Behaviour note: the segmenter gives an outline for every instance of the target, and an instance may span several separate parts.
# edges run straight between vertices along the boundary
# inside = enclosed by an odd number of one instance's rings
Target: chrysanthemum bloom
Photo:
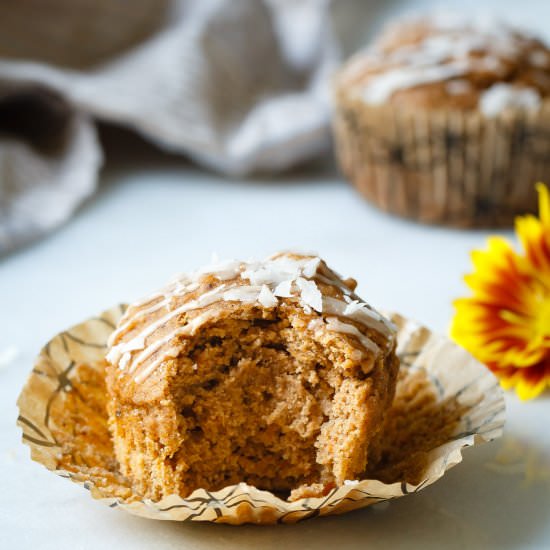
[[[454,301],[455,313],[451,327],[451,337],[490,368],[497,376],[505,389],[514,388],[521,399],[534,398],[550,386],[550,192],[543,184],[538,184],[540,217],[527,215],[516,218],[516,231],[522,249],[519,253],[503,238],[495,237],[489,238],[487,249],[472,252],[474,272],[465,277],[465,281],[474,294],[469,297]]]

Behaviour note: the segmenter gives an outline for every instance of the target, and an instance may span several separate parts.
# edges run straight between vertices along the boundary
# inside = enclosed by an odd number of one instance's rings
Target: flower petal
[[[550,192],[544,185],[538,184],[540,219],[530,214],[516,218],[516,231],[523,253],[516,252],[509,242],[500,237],[488,238],[486,249],[473,251],[471,255],[474,271],[463,278],[472,292],[471,296],[454,301],[455,314],[450,329],[451,337],[481,361],[487,364],[499,378],[504,388],[515,388],[521,399],[531,399],[550,387]]]

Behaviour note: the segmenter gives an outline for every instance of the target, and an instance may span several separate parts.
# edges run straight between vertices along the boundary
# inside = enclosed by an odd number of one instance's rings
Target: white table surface
[[[209,260],[212,250],[226,257],[264,256],[280,249],[316,250],[339,270],[358,279],[360,293],[374,304],[399,311],[439,331],[447,331],[453,298],[465,293],[460,276],[469,269],[468,250],[482,246],[486,232],[429,228],[387,216],[368,205],[330,168],[315,168],[282,178],[231,182],[202,172],[180,160],[164,157],[139,144],[132,157],[120,146],[107,148],[112,161],[104,176],[101,191],[71,222],[48,238],[4,259],[0,264],[0,353],[12,347],[18,355],[0,370],[0,548],[113,548],[199,549],[284,548],[359,548],[382,545],[391,548],[550,548],[550,398],[524,404],[508,394],[508,422],[504,440],[466,451],[465,460],[440,481],[418,494],[342,516],[311,520],[295,526],[260,527],[256,526],[232,527],[207,524],[181,524],[141,519],[92,501],[88,492],[30,461],[28,448],[21,444],[15,401],[39,348],[55,333],[121,300],[131,300],[162,284],[175,272],[194,268]],[[499,472],[490,467],[502,445],[521,445],[518,463]]]

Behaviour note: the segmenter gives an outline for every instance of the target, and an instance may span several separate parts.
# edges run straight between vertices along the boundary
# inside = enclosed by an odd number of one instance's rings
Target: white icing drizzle
[[[361,88],[360,94],[364,101],[370,104],[383,104],[396,92],[422,85],[459,78],[476,71],[491,71],[501,75],[506,68],[502,61],[519,59],[525,39],[509,27],[501,23],[481,18],[471,19],[451,14],[439,14],[428,19],[412,21],[413,25],[424,22],[427,28],[426,36],[413,44],[405,44],[392,50],[390,45],[389,51],[384,48],[399,40],[399,32],[403,30],[399,25],[384,35],[374,47],[369,50],[366,58],[367,66],[376,71],[367,77]],[[536,50],[531,57],[530,63],[539,66],[546,66],[548,58],[544,52]],[[453,95],[467,92],[460,81],[453,80],[447,87],[448,92]],[[358,71],[352,64],[351,75]],[[358,57],[357,66],[362,58]]]
[[[469,81],[460,79],[462,80],[452,80],[446,83],[446,88],[447,92],[451,95],[460,95],[468,93],[472,90],[472,86]]]
[[[482,93],[479,104],[480,109],[485,116],[489,117],[493,117],[499,114],[508,108],[515,108],[529,110],[535,110],[539,108],[541,103],[541,98],[537,90],[532,88],[515,86],[503,83],[499,83],[492,86]]]
[[[147,354],[143,357],[141,355],[137,357],[129,371],[131,373],[135,371],[139,365],[143,363],[144,359],[150,356],[169,342],[179,336],[188,335],[194,335],[197,329],[203,324],[215,316],[215,312],[210,311],[206,311],[193,319],[185,325],[178,328],[170,332],[150,346],[147,350]],[[135,376],[135,381],[138,383],[145,379],[168,358],[178,356],[179,347],[173,345],[170,349],[164,351],[162,355],[153,361],[144,369]]]
[[[124,353],[142,349],[145,347],[145,340],[159,328],[165,325],[171,318],[191,310],[205,307],[219,300],[226,285],[223,284],[210,291],[204,293],[197,299],[185,303],[149,325],[140,333],[129,341],[118,344],[112,347],[106,357],[109,362],[114,363],[118,362]]]
[[[135,315],[132,315],[131,319],[136,319],[136,317],[144,317],[149,315],[163,308],[168,304],[169,298],[163,297],[164,299],[161,300],[148,308],[142,309]]]
[[[328,317],[326,320],[328,329],[335,332],[346,333],[355,336],[365,348],[370,350],[376,355],[380,353],[380,349],[375,342],[366,336],[354,325],[340,321],[337,317]]]
[[[132,357],[131,353],[127,351],[128,352],[123,353],[119,361],[119,368],[121,369],[125,369]]]
[[[236,301],[246,303],[253,303],[257,301],[261,292],[262,286],[255,285],[253,286],[237,286],[223,293],[223,301]]]
[[[331,314],[349,318],[384,335],[391,345],[395,336],[395,327],[368,305],[350,297],[357,298],[335,273],[325,267],[319,257],[293,258],[287,255],[280,255],[264,261],[237,262],[233,260],[206,267],[188,275],[182,274],[161,292],[154,294],[131,307],[110,339],[111,348],[106,359],[121,369],[134,374],[135,382],[143,381],[168,358],[176,356],[179,351],[178,337],[193,335],[198,328],[218,314],[217,310],[209,309],[148,343],[151,336],[177,316],[193,310],[198,310],[222,301],[237,301],[243,303],[256,303],[267,308],[279,306],[279,300],[285,298],[298,302],[307,314],[327,312]],[[326,324],[321,322],[325,329],[351,334],[358,338],[362,345],[376,354],[381,352],[375,342],[351,324],[344,323],[335,317],[329,317]],[[221,284],[173,309],[169,308],[174,296],[182,296],[198,289],[206,276],[214,276]],[[164,308],[168,311],[141,329],[130,340],[119,342],[122,335],[136,325],[136,321]],[[322,295],[316,281],[339,288],[345,295],[346,302]],[[167,349],[167,344],[173,341],[174,345]],[[143,368],[139,369],[148,359],[149,363]],[[138,308],[154,302],[150,307]],[[160,350],[158,357],[151,357]]]
[[[469,64],[465,62],[456,62],[445,65],[431,66],[424,65],[422,66],[403,67],[386,72],[374,78],[365,86],[362,96],[367,103],[374,105],[378,105],[384,103],[397,91],[425,84],[442,81],[450,78],[464,75],[468,71]]]
[[[356,300],[347,303],[332,297],[323,296],[323,310],[327,313],[344,317],[348,317],[367,326],[379,332],[390,340],[396,329],[394,325],[375,311],[369,308],[368,304],[359,302]]]
[[[143,318],[163,308],[167,308],[173,296],[179,296],[196,290],[200,285],[195,282],[187,284],[182,284],[182,281],[178,280],[168,285],[163,292],[156,293],[142,299],[129,306],[118,327],[110,336],[107,344],[112,347],[116,342],[122,333],[123,333],[138,319]],[[163,298],[148,308],[138,309],[142,306],[159,298]],[[186,277],[186,275],[181,275],[181,277]],[[170,288],[173,284],[173,289]],[[136,312],[134,311],[140,309]]]
[[[333,277],[327,277],[322,274],[318,273],[315,277],[318,281],[337,287],[344,295],[349,296],[353,293],[345,284],[343,284],[340,280]]]
[[[144,316],[164,307],[164,300],[165,296],[164,293],[155,293],[143,298],[129,306],[119,323],[118,327],[109,337],[108,342],[108,346],[112,346],[116,341],[122,332],[127,329],[134,318],[134,312],[137,310],[136,316]],[[151,302],[159,298],[164,298],[149,308],[139,310],[140,307]]]

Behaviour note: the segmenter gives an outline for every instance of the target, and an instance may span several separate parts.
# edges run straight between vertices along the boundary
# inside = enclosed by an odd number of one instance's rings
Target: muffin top
[[[392,349],[395,338],[395,326],[354,293],[355,281],[351,279],[344,280],[319,257],[286,252],[277,254],[263,261],[244,261],[232,260],[205,267],[193,273],[181,275],[160,291],[136,303],[130,305],[110,338],[107,361],[117,368],[119,383],[131,393],[135,384],[143,386],[143,392],[162,378],[163,369],[171,358],[178,356],[198,333],[214,322],[237,313],[244,319],[249,309],[251,315],[259,310],[276,310],[289,315],[296,312],[306,320],[307,331],[342,332],[342,338],[353,338],[373,363],[378,355],[384,356]]]
[[[494,116],[509,107],[537,109],[544,98],[550,96],[550,50],[539,40],[502,23],[480,18],[472,20],[455,15],[446,14],[405,20],[387,27],[369,49],[358,54],[348,62],[338,77],[339,90],[348,90],[368,104],[377,105],[387,103],[401,107],[431,109],[446,108],[465,110],[479,108],[486,116]]]

